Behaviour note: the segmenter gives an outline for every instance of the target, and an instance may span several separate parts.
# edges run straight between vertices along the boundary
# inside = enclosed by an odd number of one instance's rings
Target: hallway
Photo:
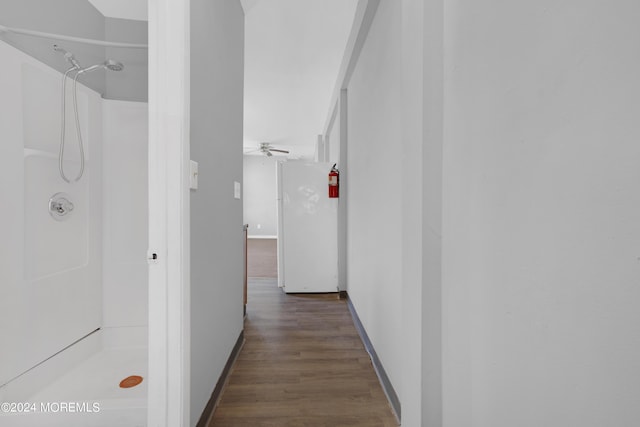
[[[354,326],[345,300],[338,300],[334,294],[329,295],[319,294],[289,295],[282,293],[273,279],[250,279],[245,333],[246,341],[223,393],[220,403],[208,425],[210,427],[258,426],[331,426],[396,427],[397,423],[379,383],[368,355]]]

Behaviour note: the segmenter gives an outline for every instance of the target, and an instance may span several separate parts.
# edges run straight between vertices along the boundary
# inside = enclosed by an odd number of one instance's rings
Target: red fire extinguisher
[[[338,164],[334,164],[328,176],[328,192],[329,198],[339,198],[339,172],[336,166]]]

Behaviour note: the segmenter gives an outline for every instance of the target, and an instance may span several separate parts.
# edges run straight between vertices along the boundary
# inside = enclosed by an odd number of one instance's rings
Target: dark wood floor
[[[210,427],[251,427],[268,426],[272,427],[315,426],[336,427],[340,426],[389,427],[398,425],[379,383],[370,360],[353,324],[345,300],[339,300],[335,294],[287,295],[281,292],[273,279],[250,279],[249,300],[245,325],[246,342],[223,393],[220,403],[208,425]]]
[[[267,278],[277,278],[277,239],[261,239],[249,238],[247,242],[248,277]]]

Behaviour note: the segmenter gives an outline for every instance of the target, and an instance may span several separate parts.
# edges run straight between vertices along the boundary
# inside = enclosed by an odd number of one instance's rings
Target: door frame
[[[190,9],[188,0],[148,0],[149,23],[149,276],[149,372],[147,425],[155,427],[189,426],[190,422],[190,210],[188,176],[190,153],[189,144]]]

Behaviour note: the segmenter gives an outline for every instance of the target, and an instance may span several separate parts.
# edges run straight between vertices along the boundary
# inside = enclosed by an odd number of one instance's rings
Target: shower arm
[[[0,33],[12,33],[36,37],[67,41],[106,47],[128,48],[137,49],[148,49],[148,44],[139,44],[116,42],[110,42],[99,40],[69,36],[23,29],[7,27],[0,24]]]
[[[74,55],[63,48],[56,44],[54,44],[53,47],[54,51],[58,52],[64,55],[65,60],[71,64],[73,68],[80,70],[82,68],[76,59]]]

